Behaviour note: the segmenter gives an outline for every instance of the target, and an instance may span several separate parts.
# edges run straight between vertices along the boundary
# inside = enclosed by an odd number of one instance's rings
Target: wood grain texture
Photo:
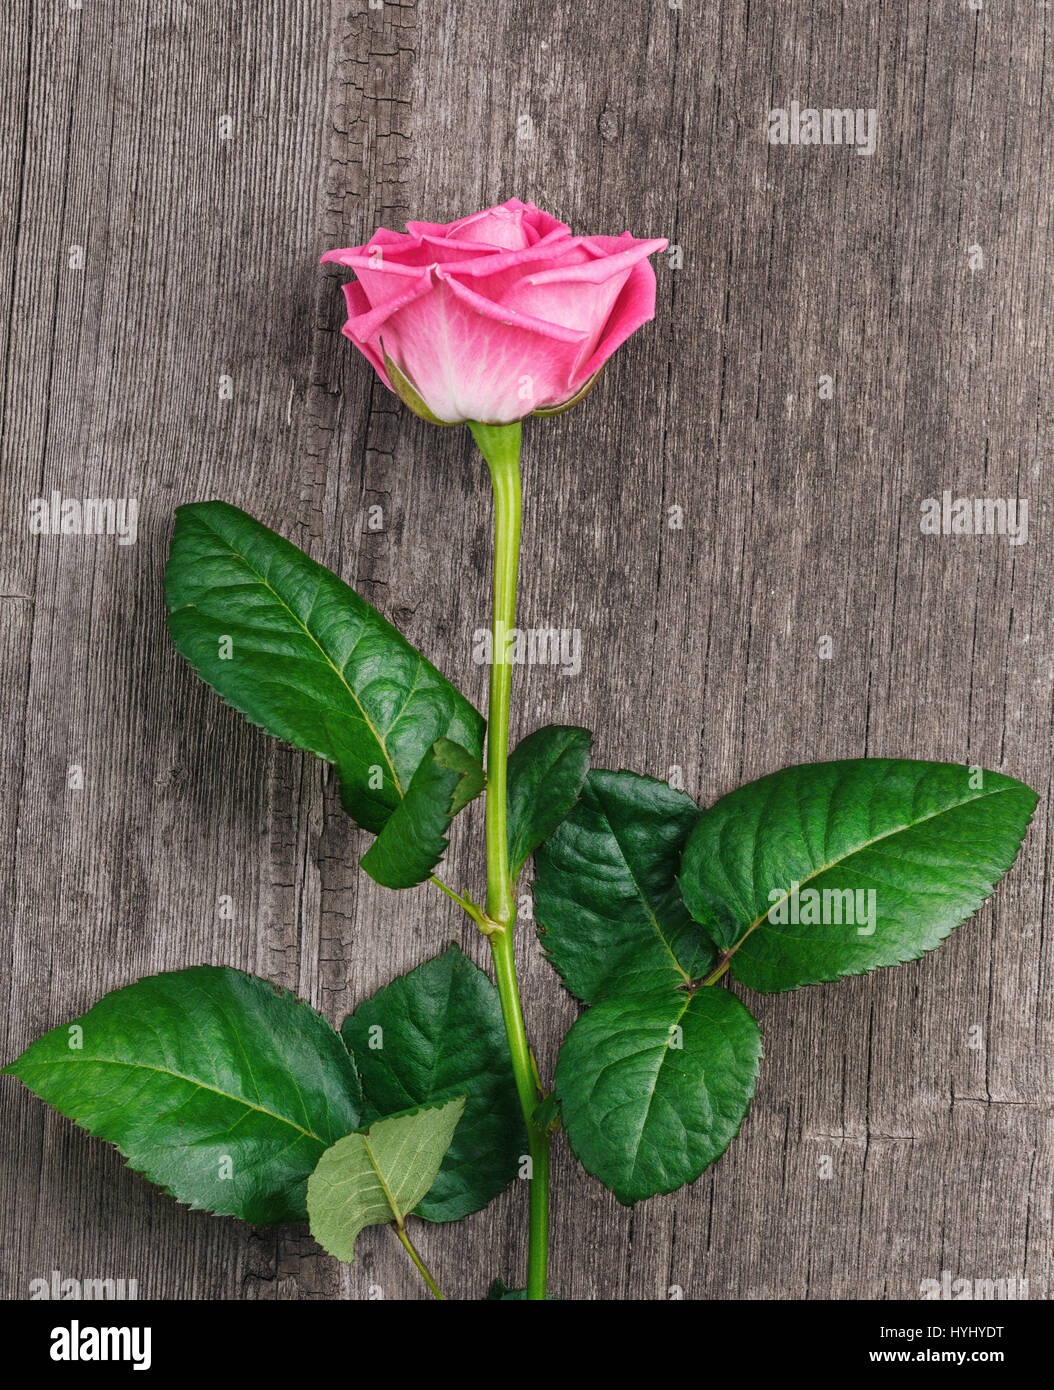
[[[1018,866],[986,910],[929,959],[863,979],[755,1001],[767,1044],[759,1094],[741,1136],[720,1164],[691,1188],[626,1211],[557,1144],[552,1283],[563,1298],[856,1298],[916,1297],[925,1277],[1028,1278],[1033,1298],[1054,1294],[1054,976],[1048,804],[1054,687],[1050,465],[1052,438],[1051,9],[1048,5],[733,3],[544,4],[539,0],[259,0],[259,4],[9,0],[2,24],[2,506],[4,1058],[139,974],[206,961],[252,969],[298,991],[332,1017],[455,938],[482,964],[486,953],[448,901],[424,888],[394,898],[356,870],[364,839],[346,823],[328,771],[249,727],[198,683],[165,636],[161,584],[174,505],[215,496],[247,508],[336,569],[481,702],[485,679],[468,654],[487,611],[490,501],[468,431],[436,431],[403,411],[341,337],[340,277],[317,256],[414,216],[443,221],[517,194],[584,230],[669,236],[684,258],[657,257],[658,317],[618,354],[587,404],[527,429],[522,623],[582,630],[582,675],[522,667],[514,687],[514,736],[557,720],[597,727],[597,763],[667,776],[675,766],[702,802],[791,761],[872,754],[977,762],[1029,781],[1043,801]],[[301,1230],[266,1232],[183,1210],[6,1077],[0,1090],[3,1295],[21,1298],[38,1275],[137,1279],[141,1296],[269,1299],[424,1295],[404,1254],[386,1230],[367,1232],[355,1265],[339,1267]],[[421,1253],[450,1292],[478,1298],[497,1274],[516,1281],[525,1237],[525,1198],[515,1189],[458,1228],[419,1227]],[[878,108],[878,151],[770,146],[766,112],[791,103]],[[919,504],[942,493],[1030,498],[1029,542],[920,535]],[[70,497],[138,497],[139,541],[29,535],[28,500],[55,489]],[[528,1026],[547,1074],[575,1009],[524,930],[520,942]],[[479,887],[479,807],[461,825],[449,877]],[[384,531],[365,528],[371,504],[384,507]]]

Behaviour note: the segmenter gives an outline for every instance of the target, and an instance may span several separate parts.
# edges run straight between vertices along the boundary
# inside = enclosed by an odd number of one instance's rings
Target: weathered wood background
[[[514,687],[514,735],[554,720],[597,728],[597,763],[667,776],[676,765],[703,802],[779,765],[827,756],[900,755],[975,762],[1028,779],[1044,799],[1018,866],[987,908],[935,955],[895,972],[757,1000],[767,1051],[758,1097],[737,1144],[692,1188],[626,1211],[557,1146],[553,1286],[561,1297],[816,1298],[916,1297],[925,1277],[1028,1278],[1033,1297],[1050,1295],[1054,1174],[1050,784],[1054,642],[1051,600],[1052,9],[1048,3],[709,3],[507,0],[265,0],[242,6],[223,0],[8,0],[2,22],[3,640],[4,1057],[138,975],[200,962],[236,964],[295,988],[337,1021],[356,1001],[456,938],[482,963],[486,951],[449,902],[426,888],[394,898],[355,869],[365,840],[343,818],[329,771],[252,729],[197,682],[165,636],[161,585],[174,505],[215,496],[246,507],[336,569],[482,701],[485,671],[470,662],[471,633],[487,619],[489,492],[467,431],[435,431],[401,409],[341,336],[340,275],[317,268],[319,254],[415,216],[443,221],[514,195],[539,202],[578,229],[669,236],[684,264],[658,257],[658,318],[619,353],[588,404],[528,430],[522,624],[582,629],[582,675],[524,667]],[[423,1288],[388,1231],[366,1233],[355,1266],[339,1267],[302,1230],[258,1231],[180,1208],[8,1078],[0,1087],[4,1293],[22,1298],[37,1275],[137,1279],[140,1295],[196,1298],[423,1297]],[[515,1188],[459,1228],[418,1228],[423,1253],[453,1293],[479,1298],[495,1274],[515,1279],[525,1234],[525,1193]],[[1029,542],[920,535],[920,502],[943,491],[1030,499]],[[138,497],[139,543],[29,535],[28,502],[55,489],[70,497]],[[766,113],[790,104],[878,108],[878,152],[769,146]],[[520,940],[529,1026],[547,1070],[575,1010],[525,929]],[[461,826],[451,878],[478,886],[479,807]],[[386,529],[368,533],[365,509],[378,502]]]

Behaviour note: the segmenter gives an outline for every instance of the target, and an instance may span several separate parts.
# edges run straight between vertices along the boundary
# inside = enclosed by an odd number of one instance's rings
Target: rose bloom
[[[447,224],[409,222],[405,235],[380,228],[364,246],[330,251],[321,258],[353,269],[357,279],[343,286],[349,315],[342,331],[370,361],[386,385],[419,414],[438,423],[480,422],[506,425],[534,412],[551,413],[585,395],[603,364],[636,329],[654,316],[656,281],[647,257],[667,247],[666,239],[638,240],[626,232],[619,236],[572,236],[568,227],[530,203],[515,199]]]

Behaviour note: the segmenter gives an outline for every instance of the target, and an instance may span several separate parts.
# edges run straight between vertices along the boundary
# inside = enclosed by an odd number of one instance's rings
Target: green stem
[[[491,921],[510,928],[515,920],[515,903],[510,879],[507,828],[507,766],[512,668],[508,650],[510,635],[514,630],[521,519],[519,460],[521,425],[489,426],[472,424],[470,428],[490,468],[494,494],[494,563],[492,633],[486,759],[487,781],[485,815],[487,878],[486,911]]]
[[[706,977],[702,982],[703,987],[710,986],[716,983],[729,969],[731,956],[732,952],[726,952],[720,957],[716,967],[713,972]]]
[[[510,633],[514,630],[521,518],[521,497],[519,467],[521,424],[494,426],[470,422],[470,429],[490,469],[494,494],[494,573],[491,658],[486,759],[485,829],[487,874],[486,922],[517,1091],[526,1126],[531,1167],[527,1300],[546,1299],[548,1240],[549,1136],[532,1121],[539,1099],[525,1030],[516,974],[513,941],[516,909],[509,859],[507,817],[507,767],[512,666],[509,657]]]
[[[396,1223],[393,1227],[398,1238],[409,1254],[415,1265],[421,1274],[426,1284],[436,1300],[445,1301],[445,1297],[438,1287],[433,1277],[407,1235],[404,1228],[401,1224]]]
[[[533,1114],[542,1100],[533,1081],[531,1057],[525,1033],[514,962],[512,928],[506,931],[496,932],[489,938],[505,1028],[509,1044],[517,1090],[526,1125],[530,1163],[529,1198],[529,1230],[527,1298],[543,1300],[546,1296],[549,1233],[549,1135],[534,1123]]]

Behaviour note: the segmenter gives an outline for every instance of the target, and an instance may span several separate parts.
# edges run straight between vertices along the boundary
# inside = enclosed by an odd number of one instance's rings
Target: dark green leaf
[[[676,984],[700,977],[716,959],[713,944],[685,910],[676,883],[682,849],[700,813],[691,798],[662,782],[630,772],[590,771],[577,806],[535,855],[536,879],[532,888],[546,953],[570,990],[586,1003],[595,1003],[614,992],[636,992],[667,983]]]
[[[33,1092],[93,1134],[116,1145],[133,1168],[186,1204],[260,1224],[295,1222],[306,1217],[306,1181],[326,1148],[361,1122],[361,1092],[354,1065],[332,1026],[306,1005],[257,978],[232,969],[202,966],[143,979],[106,996],[74,1023],[56,1028],[30,1046],[6,1071],[19,1077]]]
[[[492,1282],[487,1295],[487,1301],[524,1301],[526,1290],[512,1290],[502,1279],[498,1278]]]
[[[956,765],[903,760],[867,759],[796,766],[774,773],[725,796],[703,815],[689,839],[683,859],[681,890],[690,909],[730,958],[734,976],[759,992],[781,991],[912,960],[935,947],[980,906],[1014,859],[1038,799],[1027,786],[1006,776]]]
[[[691,993],[673,988],[610,997],[581,1015],[561,1045],[556,1072],[556,1089],[570,1145],[585,1168],[601,1180],[625,1204],[674,1189],[693,1180],[722,1154],[738,1131],[754,1092],[762,1049],[758,1025],[743,1004],[724,988],[706,987]]]
[[[392,889],[405,889],[426,881],[449,845],[446,834],[455,815],[482,790],[485,779],[483,768],[475,757],[449,739],[440,739],[429,749],[413,776],[405,796],[360,862],[360,866],[379,883]]]
[[[526,1289],[512,1289],[500,1278],[494,1280],[489,1289],[486,1301],[526,1301]],[[551,1295],[547,1295],[547,1301],[558,1301]]]
[[[176,646],[208,685],[265,731],[337,765],[345,809],[362,827],[377,833],[395,809],[431,745],[447,736],[478,758],[482,755],[483,720],[467,701],[382,617],[341,580],[291,544],[237,508],[215,501],[179,507],[166,577],[169,624]]]
[[[464,1097],[457,1097],[440,1106],[374,1121],[366,1132],[346,1135],[324,1153],[308,1182],[307,1201],[312,1235],[327,1252],[345,1262],[353,1262],[355,1239],[364,1227],[396,1221],[400,1225],[432,1185],[464,1108]]]
[[[363,1082],[366,1119],[464,1094],[466,1110],[434,1184],[414,1213],[433,1221],[454,1221],[485,1206],[515,1175],[527,1143],[495,986],[454,944],[446,951],[380,990],[343,1022],[342,1034],[357,1063]]]
[[[579,796],[588,770],[592,735],[585,729],[567,726],[548,726],[534,732],[521,741],[508,759],[508,839],[512,882],[516,880],[527,858],[550,835],[572,810]]]

